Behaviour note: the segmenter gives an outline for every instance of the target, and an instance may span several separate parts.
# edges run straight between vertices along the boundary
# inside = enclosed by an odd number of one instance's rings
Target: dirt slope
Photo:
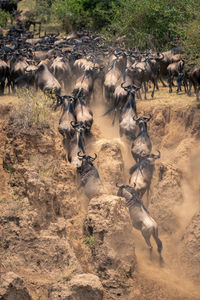
[[[200,110],[186,105],[162,104],[158,100],[137,102],[138,114],[152,113],[153,117],[149,124],[149,131],[153,145],[153,151],[158,148],[161,152],[161,158],[156,164],[151,190],[149,211],[158,223],[160,235],[163,245],[164,267],[160,268],[156,251],[154,250],[152,262],[149,258],[149,253],[141,234],[131,227],[124,201],[117,203],[115,183],[121,181],[128,182],[128,170],[134,163],[130,153],[130,143],[119,138],[118,124],[112,127],[110,117],[102,118],[103,106],[97,101],[92,107],[95,117],[94,126],[92,130],[93,136],[88,142],[87,149],[90,153],[96,152],[98,156],[96,163],[106,190],[109,206],[107,201],[92,199],[91,203],[77,191],[77,178],[76,171],[65,159],[65,154],[57,127],[60,112],[52,113],[54,124],[48,128],[36,128],[29,130],[18,130],[14,121],[10,122],[11,105],[2,104],[0,112],[1,135],[0,140],[0,174],[2,179],[0,183],[1,194],[0,209],[0,270],[2,277],[10,271],[20,277],[33,299],[49,299],[62,292],[65,285],[65,296],[74,297],[68,289],[76,276],[85,273],[97,274],[103,285],[104,291],[104,300],[117,299],[129,300],[136,299],[168,299],[192,300],[200,299],[199,292],[200,264],[199,249],[199,178],[198,173],[200,161],[198,155],[199,148]],[[127,240],[127,253],[120,244],[122,233],[126,232],[124,239]],[[95,228],[88,233],[84,228],[86,223]],[[100,287],[98,296],[101,300],[102,291]],[[115,213],[119,213],[119,218],[115,219]]]

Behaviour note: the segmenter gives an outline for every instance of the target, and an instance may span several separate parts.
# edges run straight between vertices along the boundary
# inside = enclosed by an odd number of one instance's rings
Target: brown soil
[[[164,88],[156,94],[156,100],[138,101],[137,106],[140,115],[151,113],[153,117],[148,126],[153,146],[153,152],[158,148],[161,152],[161,158],[157,161],[151,187],[149,211],[158,224],[160,236],[163,243],[164,266],[160,268],[155,243],[152,261],[150,261],[147,247],[140,233],[133,229],[131,234],[134,240],[137,263],[131,275],[118,274],[116,282],[102,278],[97,269],[98,260],[94,263],[94,253],[85,241],[83,226],[87,214],[88,202],[77,190],[76,170],[66,162],[64,149],[57,128],[60,112],[52,112],[52,125],[48,128],[19,131],[14,124],[9,123],[9,119],[11,108],[16,105],[17,99],[2,97],[2,103],[0,107],[0,189],[1,193],[0,206],[0,275],[12,271],[23,279],[25,285],[33,299],[48,299],[48,289],[58,281],[65,282],[81,272],[97,274],[102,280],[104,288],[104,300],[117,299],[130,300],[134,299],[195,300],[200,299],[200,260],[199,251],[200,247],[199,214],[199,173],[200,161],[199,156],[200,112],[196,107],[194,97],[189,98],[184,95],[169,94]],[[93,136],[88,142],[86,150],[90,153],[97,152],[98,158],[95,164],[98,168],[104,185],[108,193],[116,195],[115,183],[122,180],[128,183],[128,170],[134,163],[130,153],[130,143],[119,137],[118,122],[112,127],[110,116],[103,118],[102,114],[106,109],[99,100],[100,96],[97,88],[95,94],[96,103],[92,105],[95,118],[94,125],[92,130]]]

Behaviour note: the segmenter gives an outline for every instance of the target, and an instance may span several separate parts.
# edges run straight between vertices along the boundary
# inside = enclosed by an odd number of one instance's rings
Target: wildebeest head
[[[77,153],[79,160],[83,161],[82,162],[81,169],[82,170],[88,167],[91,168],[89,167],[93,167],[93,161],[97,158],[97,154],[95,152],[95,156],[93,157],[89,155],[81,155],[81,152],[79,152]]]
[[[126,205],[129,207],[134,206],[132,205],[137,204],[141,205],[146,211],[146,209],[143,204],[137,193],[134,189],[134,188],[128,185],[118,185],[118,182],[116,185],[119,189],[117,195],[117,196],[126,198]]]
[[[149,122],[151,120],[152,116],[153,115],[149,114],[149,117],[144,116],[142,117],[138,117],[140,118],[133,117],[133,118],[137,123],[139,127],[141,133],[141,131],[147,131],[147,122]]]
[[[152,161],[156,160],[156,159],[160,158],[160,151],[158,150],[156,150],[158,154],[157,155],[152,153],[148,155],[147,156],[148,159]]]

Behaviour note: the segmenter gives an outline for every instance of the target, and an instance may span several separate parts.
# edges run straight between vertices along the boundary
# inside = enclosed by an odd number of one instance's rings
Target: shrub
[[[0,27],[5,28],[7,24],[9,18],[10,20],[11,18],[11,17],[9,13],[4,11],[0,9]]]
[[[185,47],[191,48],[195,39],[199,41],[199,21],[196,21],[199,14],[200,4],[198,0],[137,0],[113,0],[109,1],[103,0],[54,0],[52,8],[55,19],[59,20],[63,23],[67,21],[75,29],[85,28],[100,31],[110,38],[124,37],[125,45],[131,47],[136,47],[141,49],[148,48],[156,48],[157,50],[170,47],[175,46],[178,40],[182,40],[186,41]],[[193,32],[192,34],[190,25],[192,24]],[[198,52],[198,48],[196,48],[195,52]]]
[[[50,101],[52,101],[48,96],[44,95],[41,98],[41,94],[39,97],[30,90],[26,89],[21,89],[17,91],[18,95],[19,99],[20,97],[20,102],[18,106],[13,112],[11,116],[10,121],[14,123],[18,131],[19,130],[28,129],[36,127],[43,128],[48,128],[50,124],[50,120],[49,115],[53,113],[52,112],[50,108]]]

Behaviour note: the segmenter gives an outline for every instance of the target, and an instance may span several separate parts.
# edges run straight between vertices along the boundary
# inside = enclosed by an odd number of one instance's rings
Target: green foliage
[[[83,242],[87,245],[89,246],[87,247],[94,248],[95,247],[94,238],[93,236],[88,236],[84,238]]]
[[[190,63],[191,61],[200,65],[200,16],[198,12],[196,16],[196,17],[187,24],[184,26],[179,28],[179,33],[181,37],[181,43],[187,55],[187,59],[188,59]]]
[[[185,44],[185,47],[191,48],[195,39],[199,41],[199,16],[200,5],[198,0],[113,0],[109,1],[105,0],[54,0],[52,10],[55,19],[62,21],[63,23],[67,21],[75,29],[85,28],[103,32],[106,35],[111,38],[116,37],[123,36],[126,46],[142,48],[150,48],[163,49],[164,47],[173,46],[177,43],[177,39],[182,39],[186,40],[185,36],[190,37]],[[192,33],[190,25],[194,29]]]
[[[9,13],[2,10],[0,10],[0,27],[5,28],[9,19],[11,19],[11,17]]]
[[[36,1],[36,4],[34,9],[33,12],[35,16],[38,21],[41,21],[45,23],[50,21],[51,13],[50,1],[48,0],[38,0],[40,1]]]
[[[52,13],[55,20],[60,20],[64,26],[64,24],[66,20],[74,27],[78,29],[79,29],[86,26],[86,24],[89,20],[86,11],[85,13],[83,7],[82,2],[84,1],[78,0],[64,0],[58,1],[60,0],[55,0],[52,6]]]
[[[126,35],[126,38],[131,46],[136,46],[140,48],[162,48],[169,43],[173,42],[176,37],[177,39],[177,25],[182,25],[192,19],[194,15],[192,8],[195,1],[191,0],[178,0],[174,1],[162,0],[125,0],[127,1],[118,0],[113,6],[114,14],[114,18],[110,28],[111,34],[116,33],[120,35]]]

